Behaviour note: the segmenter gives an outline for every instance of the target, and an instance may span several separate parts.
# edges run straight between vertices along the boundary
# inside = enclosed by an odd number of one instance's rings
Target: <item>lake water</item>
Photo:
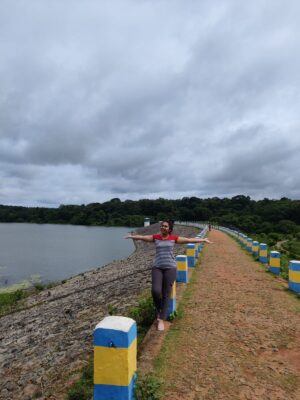
[[[4,223],[0,223],[0,288],[22,283],[25,285],[33,281],[48,282],[62,280],[80,273],[105,265],[114,260],[125,258],[135,250],[132,240],[122,239],[131,229],[124,227],[92,227],[67,225]]]

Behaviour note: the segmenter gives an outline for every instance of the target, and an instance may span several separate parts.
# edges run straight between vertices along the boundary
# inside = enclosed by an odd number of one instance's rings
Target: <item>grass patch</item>
[[[89,400],[92,398],[93,394],[93,357],[91,357],[87,366],[82,369],[81,376],[79,380],[72,385],[68,391],[66,399],[69,400]]]
[[[37,280],[33,282],[33,288],[38,292],[39,292],[46,289],[50,289],[59,285],[61,283],[59,282],[55,282],[43,283]]]
[[[155,309],[151,295],[143,296],[138,302],[137,306],[129,310],[127,316],[135,320],[137,324],[138,337],[137,338],[137,344],[139,348],[139,346],[143,340],[147,332],[155,319]]]
[[[136,400],[157,400],[161,399],[161,395],[162,379],[158,377],[151,373],[141,376],[138,375],[136,385],[136,390],[135,392]]]
[[[118,313],[117,307],[116,306],[112,304],[108,304],[107,308],[108,310],[108,314],[111,316],[117,315]]]
[[[156,359],[154,363],[154,370],[151,375],[152,379],[160,379],[162,383],[157,393],[162,397],[158,397],[158,399],[163,398],[164,393],[167,388],[166,384],[163,378],[165,377],[169,367],[169,357],[173,354],[174,350],[177,346],[179,340],[179,336],[181,331],[181,325],[183,322],[184,310],[191,306],[191,301],[194,296],[199,273],[202,272],[199,263],[198,263],[192,276],[189,283],[184,292],[177,311],[178,316],[170,328],[167,334],[165,339],[161,350]]]
[[[287,391],[292,393],[293,392],[298,388],[298,379],[294,374],[290,373],[289,373],[283,377],[283,383],[282,381],[283,388]]]
[[[24,290],[19,289],[19,290],[14,291],[14,292],[0,293],[0,314],[1,316],[6,314],[7,313],[8,313],[18,305],[27,296]]]
[[[45,284],[35,281],[32,286],[26,287],[22,284],[21,288],[15,289],[18,285],[6,288],[0,291],[0,316],[3,316],[12,312],[20,310],[24,305],[24,299],[32,295],[34,295],[45,289],[50,289],[60,284],[56,282],[52,282]]]

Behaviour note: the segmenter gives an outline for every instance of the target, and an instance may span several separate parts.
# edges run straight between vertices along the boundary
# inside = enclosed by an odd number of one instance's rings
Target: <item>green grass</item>
[[[24,291],[22,290],[18,290],[14,292],[4,293],[0,293],[0,306],[5,306],[15,304],[15,303],[23,298],[24,298]]]
[[[161,391],[162,383],[162,379],[158,377],[151,373],[141,376],[137,376],[135,396],[136,396],[136,400],[160,400],[162,395]]]
[[[138,301],[138,305],[129,310],[128,314],[126,316],[135,320],[137,324],[137,329],[138,333],[137,342],[138,348],[155,319],[155,309],[151,295],[146,296],[142,296],[142,298]]]
[[[26,297],[25,291],[20,289],[13,292],[1,293],[0,294],[0,315],[4,315],[9,312]]]
[[[54,287],[59,285],[61,282],[56,282],[43,283],[37,280],[33,282],[33,286],[38,292],[46,289],[50,289]],[[65,281],[63,282],[62,280],[62,283],[66,282]]]
[[[88,366],[84,367],[82,370],[80,379],[72,385],[68,391],[66,399],[71,400],[88,400],[92,399],[93,393],[93,357],[91,357],[89,361]]]
[[[2,316],[18,310],[24,306],[24,299],[41,291],[45,289],[49,289],[58,285],[58,282],[52,282],[45,284],[35,281],[32,286],[28,286],[23,283],[14,285],[0,290],[0,316]]]
[[[169,330],[167,335],[164,341],[162,348],[157,357],[154,363],[154,369],[150,375],[149,379],[160,382],[160,385],[157,390],[157,396],[161,397],[153,397],[153,399],[163,399],[164,391],[166,388],[163,383],[163,379],[169,366],[168,359],[169,359],[169,355],[173,353],[176,347],[178,342],[181,329],[181,321],[184,316],[184,312],[190,305],[191,300],[193,299],[196,288],[196,284],[198,276],[201,270],[198,262],[190,281],[185,290],[182,297],[177,310],[177,315],[176,319]],[[147,397],[143,397],[137,400],[147,400]]]

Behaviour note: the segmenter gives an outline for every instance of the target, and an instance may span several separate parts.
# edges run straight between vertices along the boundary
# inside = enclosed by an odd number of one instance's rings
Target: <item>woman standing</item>
[[[176,235],[172,235],[173,227],[173,221],[162,221],[160,228],[161,233],[153,235],[129,235],[125,237],[126,239],[141,240],[147,242],[154,242],[156,249],[156,254],[152,270],[152,296],[156,310],[157,320],[157,328],[160,332],[164,330],[164,321],[167,317],[168,302],[173,283],[176,279],[176,260],[173,252],[175,244],[179,244],[198,243],[202,242],[211,243],[208,239],[192,238],[181,237]]]

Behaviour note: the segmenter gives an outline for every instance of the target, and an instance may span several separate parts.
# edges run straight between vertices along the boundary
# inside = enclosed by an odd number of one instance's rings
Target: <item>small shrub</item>
[[[137,306],[133,308],[128,312],[127,316],[135,320],[137,324],[137,332],[138,330],[137,342],[138,348],[142,342],[148,330],[152,324],[155,319],[156,314],[154,304],[151,296],[142,298],[139,302]]]
[[[157,400],[161,399],[161,393],[160,388],[161,390],[162,381],[152,374],[148,374],[143,376],[138,376],[136,384],[136,389],[135,393],[136,397],[136,400]]]
[[[90,400],[92,397],[93,390],[91,387],[87,387],[85,384],[80,381],[79,381],[75,383],[68,392],[67,399],[70,400]]]
[[[92,398],[93,394],[93,357],[91,357],[88,366],[84,367],[82,370],[82,374],[80,379],[72,385],[67,394],[66,400],[89,400]]]
[[[281,235],[279,233],[273,232],[271,233],[269,233],[268,238],[269,236],[269,240],[277,242],[277,241],[281,240]]]
[[[34,285],[34,287],[37,291],[41,291],[45,289],[46,285],[45,285],[40,282],[34,282],[33,287]]]
[[[281,256],[281,269],[280,274],[284,279],[288,280],[289,270],[288,272],[289,258],[287,255],[283,254]]]
[[[108,313],[110,316],[117,315],[118,312],[117,307],[111,304],[108,304]]]
[[[300,231],[298,231],[295,235],[296,239],[299,240],[300,240]]]
[[[58,285],[60,283],[56,282],[50,282],[48,283],[44,286],[48,289],[50,289]]]
[[[0,293],[0,306],[3,305],[12,305],[23,298],[24,298],[24,294],[23,290],[18,290],[14,292],[2,293]]]
[[[138,303],[138,305],[130,310],[128,316],[136,321],[136,322],[138,326],[147,328],[151,326],[155,318],[155,308],[153,302],[152,297],[148,297],[146,298],[142,298]]]
[[[26,297],[25,293],[24,291],[19,289],[19,290],[14,291],[14,292],[0,293],[0,313],[3,314],[11,309],[11,307],[15,305],[21,300]]]
[[[176,310],[170,314],[168,318],[169,321],[172,321],[179,316],[180,316],[178,311]]]

